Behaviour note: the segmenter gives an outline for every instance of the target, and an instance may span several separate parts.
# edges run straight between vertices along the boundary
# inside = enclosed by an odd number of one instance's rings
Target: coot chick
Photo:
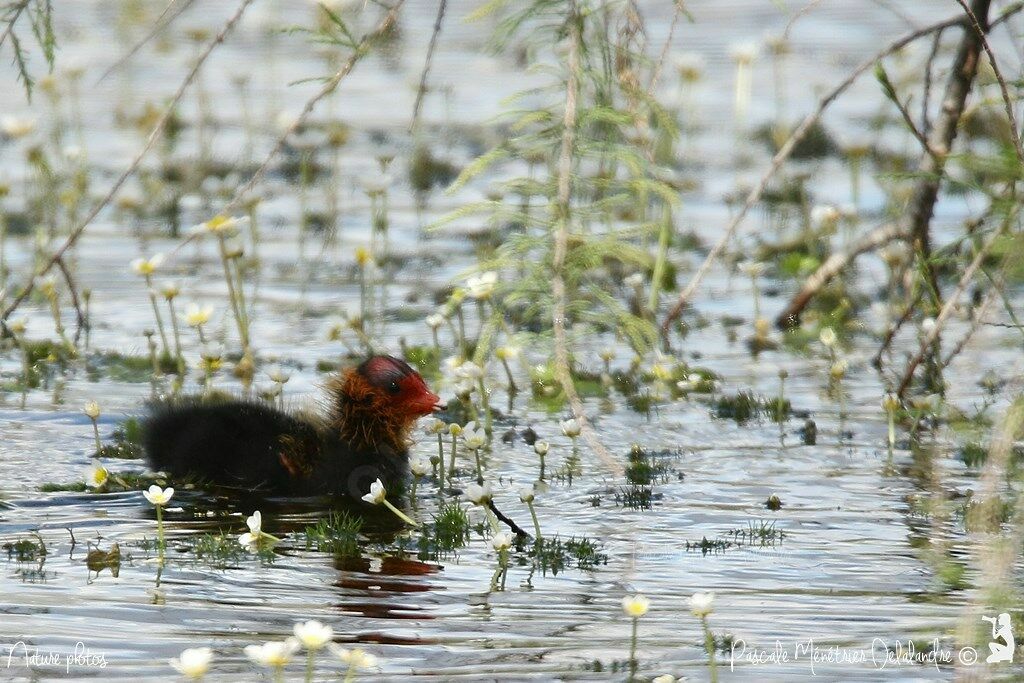
[[[339,495],[358,499],[378,477],[390,488],[401,482],[407,473],[409,432],[416,419],[442,407],[439,397],[428,389],[422,377],[402,360],[389,356],[376,356],[330,380],[327,386],[329,405],[323,416],[284,412],[264,403],[244,400],[204,401],[197,397],[155,402],[144,424],[144,447],[151,468],[175,476],[191,476],[218,485],[286,495]]]

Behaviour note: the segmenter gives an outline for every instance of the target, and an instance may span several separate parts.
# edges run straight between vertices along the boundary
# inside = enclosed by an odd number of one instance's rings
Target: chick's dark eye
[[[390,394],[394,395],[399,393],[400,389],[399,385],[397,381],[391,381],[387,386],[387,390]]]

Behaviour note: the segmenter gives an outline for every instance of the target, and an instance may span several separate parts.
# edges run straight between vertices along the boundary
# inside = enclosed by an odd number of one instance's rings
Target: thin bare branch
[[[897,239],[907,239],[909,234],[904,227],[897,224],[889,224],[877,228],[846,250],[833,254],[807,279],[799,292],[776,319],[776,326],[780,328],[788,328],[798,323],[801,313],[814,296],[853,260],[859,255],[877,248]]]
[[[129,51],[120,57],[102,73],[96,82],[100,83],[134,56],[143,47],[192,6],[196,0],[186,0],[175,9],[174,5],[180,0],[168,0],[167,4],[156,19],[153,26],[142,39],[135,43]]]
[[[818,121],[828,107],[864,73],[883,57],[922,37],[943,29],[963,23],[963,18],[958,16],[935,23],[902,36],[853,69],[844,79],[821,99],[816,109],[807,115],[773,157],[769,167],[758,183],[748,194],[742,206],[726,227],[718,241],[711,249],[686,286],[679,294],[676,302],[665,317],[661,327],[663,339],[667,340],[670,327],[682,312],[705,277],[753,206],[760,200],[771,179],[790,155],[798,144]]]
[[[77,346],[79,340],[82,332],[86,324],[86,320],[81,306],[76,284],[63,258],[57,260],[56,264],[62,275],[68,288],[73,307],[76,314],[76,328],[73,339],[75,345]]]
[[[881,85],[888,99],[897,109],[911,133],[919,143],[925,153],[934,158],[939,153],[931,145],[925,135],[918,127],[905,104],[900,100],[895,88],[881,62],[877,62],[875,72],[876,78]]]
[[[994,230],[975,255],[971,262],[964,271],[956,288],[946,300],[935,320],[935,324],[921,341],[920,347],[907,365],[897,391],[897,395],[902,397],[909,386],[916,369],[933,347],[955,305],[972,280],[975,274],[999,238],[1004,234],[1002,230]]]
[[[143,147],[126,170],[121,174],[104,197],[96,203],[86,216],[71,232],[60,247],[43,264],[0,315],[0,322],[5,324],[9,317],[32,292],[36,279],[49,271],[79,239],[87,227],[110,202],[127,180],[138,168],[142,160],[151,149],[164,130],[174,111],[184,94],[216,47],[223,42],[228,33],[233,29],[253,0],[242,0],[237,10],[225,24],[220,31],[209,43],[179,86],[162,115],[155,125]]]
[[[647,87],[647,92],[653,94],[658,84],[669,51],[671,47],[680,16],[686,12],[683,0],[675,0],[674,5],[674,11],[668,34],[666,38]]]
[[[433,57],[447,7],[447,0],[440,0],[431,38],[429,44],[422,71],[413,110],[412,120],[409,127],[410,133],[415,133],[418,127],[419,120],[423,99],[427,90],[427,82],[432,63]]]
[[[958,16],[915,30],[895,40],[874,55],[857,66],[836,86],[821,99],[815,111],[808,114],[774,156],[767,170],[758,183],[749,193],[740,209],[727,226],[718,241],[712,248],[687,285],[680,293],[676,302],[665,317],[661,326],[662,338],[667,341],[670,326],[680,315],[705,277],[753,206],[759,201],[770,180],[827,108],[863,74],[880,59],[922,37],[950,27],[965,24],[964,18]],[[991,29],[1024,9],[1024,2],[1017,2],[1007,7],[990,25]]]
[[[302,110],[289,127],[280,134],[273,147],[247,182],[236,190],[231,200],[221,209],[221,213],[227,215],[238,209],[244,198],[248,196],[265,175],[271,164],[284,147],[289,137],[293,135],[303,126],[318,103],[325,97],[334,91],[342,80],[349,74],[375,41],[390,31],[397,19],[398,13],[406,0],[400,0],[394,4],[374,30],[362,36],[346,62],[326,82],[321,89],[306,102]],[[175,255],[186,245],[198,237],[201,233],[193,233],[182,240],[171,252],[171,256]]]
[[[989,58],[990,65],[1000,88],[1012,138],[1019,161],[1024,164],[1024,150],[1013,109],[1013,103],[1008,90],[1007,84],[999,69],[996,57],[987,39],[986,34],[991,28],[988,24],[987,17],[983,15],[980,20],[978,14],[962,0],[956,0],[966,13],[977,38]],[[982,19],[986,22],[983,28]]]
[[[934,35],[930,52],[926,62],[924,73],[924,81],[922,91],[920,127],[926,136],[930,133],[932,125],[928,109],[930,101],[933,69],[934,62],[940,49],[943,30],[939,29]]]

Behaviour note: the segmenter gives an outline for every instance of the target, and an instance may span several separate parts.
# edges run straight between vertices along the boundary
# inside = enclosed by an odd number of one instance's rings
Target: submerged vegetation
[[[470,585],[468,618],[501,621],[534,592],[587,605],[548,632],[584,632],[615,603],[619,639],[606,656],[556,663],[557,638],[515,674],[673,679],[644,638],[647,622],[685,607],[696,620],[680,629],[683,658],[665,661],[690,677],[696,652],[712,681],[737,641],[711,631],[709,620],[746,625],[742,594],[708,592],[745,557],[783,586],[765,608],[770,617],[791,606],[793,570],[785,562],[840,550],[847,565],[818,564],[843,610],[883,589],[913,604],[969,605],[935,630],[964,648],[991,642],[973,615],[1019,611],[1023,413],[1020,380],[1022,273],[1020,83],[1007,33],[1019,32],[1024,4],[966,0],[865,52],[848,74],[832,63],[811,112],[796,120],[796,61],[805,19],[828,8],[775,6],[782,24],[759,45],[733,44],[724,66],[680,49],[703,30],[703,8],[622,0],[495,0],[424,7],[404,0],[317,2],[297,11],[240,0],[213,26],[195,25],[187,3],[110,2],[121,57],[102,73],[63,57],[60,48],[81,39],[58,2],[17,0],[0,9],[0,47],[11,59],[8,95],[20,81],[26,100],[0,117],[0,403],[3,425],[0,547],[19,582],[61,581],[84,563],[88,584],[145,577],[155,610],[194,598],[226,605],[286,604],[299,586],[328,606],[281,637],[244,647],[245,657],[279,681],[305,658],[306,681],[328,664],[346,680],[393,666],[368,651],[416,647],[435,658],[435,635],[399,636],[370,619],[435,619],[454,599],[414,599],[451,581]],[[446,400],[445,410],[421,423],[406,482],[370,482],[350,500],[283,501],[145,470],[141,419],[149,399],[184,397],[208,405],[236,398],[305,413],[315,383],[377,352],[403,356]],[[186,678],[200,679],[236,641],[188,631],[203,646],[186,649],[169,664]],[[860,556],[844,548],[865,542],[865,513],[908,528]],[[463,94],[468,78],[452,70],[474,49],[482,63],[459,68],[517,74]],[[172,86],[147,89],[137,71],[163,74],[174,54],[187,66]],[[255,609],[238,632],[265,633],[283,622]],[[861,581],[860,572],[923,578],[900,588]],[[444,52],[460,30],[474,37],[456,52]],[[502,637],[484,631],[481,652],[498,649]],[[851,568],[848,586],[827,572]],[[217,64],[232,54],[232,74]]]

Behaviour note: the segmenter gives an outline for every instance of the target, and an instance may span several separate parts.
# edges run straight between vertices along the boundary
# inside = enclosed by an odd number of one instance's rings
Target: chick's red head
[[[372,357],[361,364],[356,371],[387,403],[391,410],[406,417],[414,418],[429,414],[435,410],[444,407],[439,396],[430,390],[420,374],[414,370],[404,361],[391,356],[383,355]]]

